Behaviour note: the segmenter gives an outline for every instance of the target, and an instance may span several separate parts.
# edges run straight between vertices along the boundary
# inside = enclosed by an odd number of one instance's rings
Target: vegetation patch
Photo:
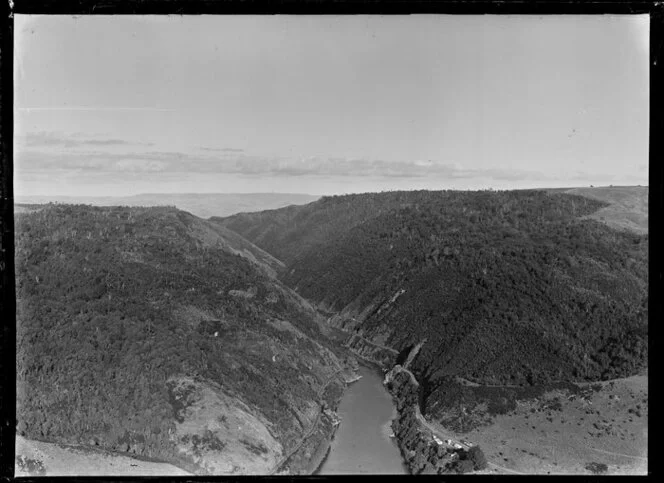
[[[603,474],[607,472],[608,468],[607,464],[593,462],[589,463],[585,466],[586,469],[594,474]]]
[[[257,443],[249,441],[245,439],[241,439],[240,442],[253,453],[260,456],[266,454],[268,451],[267,447],[263,444],[259,442]]]
[[[183,384],[179,384],[175,381],[169,381],[167,384],[169,397],[169,401],[173,409],[174,417],[177,422],[180,423],[184,422],[185,414],[186,410],[193,402],[196,391],[194,385]]]
[[[226,447],[226,443],[217,438],[213,432],[208,429],[206,429],[202,437],[195,434],[191,436],[191,442],[196,453],[200,454],[202,450],[208,450],[213,451],[220,452]],[[268,452],[266,447],[264,452]]]
[[[29,474],[31,476],[42,476],[46,475],[44,466],[41,460],[34,459],[30,458],[23,455],[17,455],[15,458],[15,463],[17,467],[21,472]]]

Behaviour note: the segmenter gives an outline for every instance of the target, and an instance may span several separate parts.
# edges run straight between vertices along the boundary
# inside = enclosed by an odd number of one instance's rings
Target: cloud
[[[91,138],[81,133],[68,134],[48,131],[42,131],[38,132],[32,132],[17,138],[17,145],[32,148],[54,147],[73,148],[92,146],[152,146],[152,143],[136,143],[120,139],[96,138]]]
[[[126,141],[115,139],[106,139],[102,140],[96,139],[81,141],[80,144],[83,145],[105,146],[118,145],[128,145],[132,144]]]
[[[541,172],[497,167],[489,169],[467,169],[456,163],[442,163],[429,160],[400,161],[396,162],[362,158],[348,158],[315,156],[300,158],[276,157],[251,155],[226,148],[220,148],[213,154],[200,154],[175,151],[157,151],[117,153],[100,150],[64,152],[56,153],[31,149],[27,149],[17,154],[16,169],[25,171],[62,170],[72,170],[80,172],[173,173],[228,174],[258,177],[288,178],[311,177],[406,179],[466,179],[487,178],[499,180],[538,180],[547,178]],[[39,140],[46,147],[52,138],[44,137]],[[112,143],[87,144],[102,147]]]
[[[31,112],[70,111],[75,112],[79,111],[100,112],[128,112],[137,111],[160,112],[173,112],[177,109],[169,108],[144,107],[122,106],[68,106],[46,107],[32,106],[34,107],[20,107],[16,110],[23,112]]]
[[[239,175],[253,177],[292,178],[307,177],[385,179],[470,179],[485,178],[510,181],[535,179],[540,180],[543,176],[541,172],[497,167],[486,169],[470,169],[458,164],[427,159],[388,161],[378,159],[314,156],[300,158],[277,156],[260,156],[248,154],[241,148],[229,147],[199,146],[190,152],[175,151],[145,150],[151,143],[138,143],[116,138],[107,138],[100,134],[70,133],[42,131],[29,133],[17,140],[16,169],[24,171],[72,171],[80,173],[187,173]]]
[[[234,153],[243,153],[244,149],[239,148],[235,148],[225,147],[221,148],[213,147],[201,146],[199,150],[213,152]]]
[[[122,154],[99,152],[53,153],[48,153],[32,150],[27,150],[15,155],[15,170],[35,172],[52,171],[62,172],[67,171],[108,173],[109,172],[155,172],[178,171],[173,168],[183,164],[179,161],[180,153],[157,152],[134,154]]]

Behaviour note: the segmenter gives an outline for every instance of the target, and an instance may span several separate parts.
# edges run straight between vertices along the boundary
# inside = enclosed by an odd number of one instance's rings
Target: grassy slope
[[[88,446],[75,446],[29,440],[17,435],[16,442],[16,453],[19,458],[17,462],[15,475],[24,477],[37,475],[60,476],[78,476],[82,475],[99,476],[186,476],[191,474],[177,467],[166,463],[151,462],[92,448]],[[40,468],[34,465],[39,462]]]
[[[575,188],[558,190],[571,194],[576,194],[608,203],[608,206],[602,208],[588,216],[617,229],[625,229],[641,234],[648,234],[648,187],[634,186],[612,186],[610,187]]]
[[[629,378],[602,383],[601,389],[585,391],[585,397],[574,396],[564,391],[551,391],[536,399],[521,401],[516,409],[508,414],[496,417],[491,426],[478,428],[463,435],[483,448],[490,460],[509,470],[524,473],[555,474],[591,474],[592,470],[586,467],[591,463],[606,464],[606,474],[646,474],[648,453],[648,397],[647,376],[633,376]],[[554,398],[558,398],[562,404],[556,409],[547,409]],[[495,468],[487,472],[505,472]]]
[[[313,312],[267,273],[276,261],[244,242],[240,245],[221,228],[173,208],[97,208],[82,206],[50,205],[36,211],[16,214],[18,432],[26,438],[73,444],[89,444],[102,449],[126,452],[166,461],[199,473],[264,473],[307,430],[319,411],[317,391],[340,366],[335,356],[325,347]]]

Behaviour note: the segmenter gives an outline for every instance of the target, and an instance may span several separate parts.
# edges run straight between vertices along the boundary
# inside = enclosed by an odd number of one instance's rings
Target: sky
[[[403,189],[487,189],[648,184],[649,94],[649,16],[442,16],[60,16],[16,15],[15,19],[14,196],[123,196],[144,193],[232,193],[277,192],[322,195]]]

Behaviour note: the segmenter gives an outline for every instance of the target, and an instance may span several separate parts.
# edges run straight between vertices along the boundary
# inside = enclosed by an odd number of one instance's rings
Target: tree
[[[465,460],[459,460],[454,464],[453,468],[456,473],[467,473],[474,470],[473,462],[467,459],[463,459]]]
[[[467,457],[469,461],[471,461],[475,470],[481,470],[487,468],[487,461],[485,456],[483,452],[479,446],[472,446],[468,451]]]

